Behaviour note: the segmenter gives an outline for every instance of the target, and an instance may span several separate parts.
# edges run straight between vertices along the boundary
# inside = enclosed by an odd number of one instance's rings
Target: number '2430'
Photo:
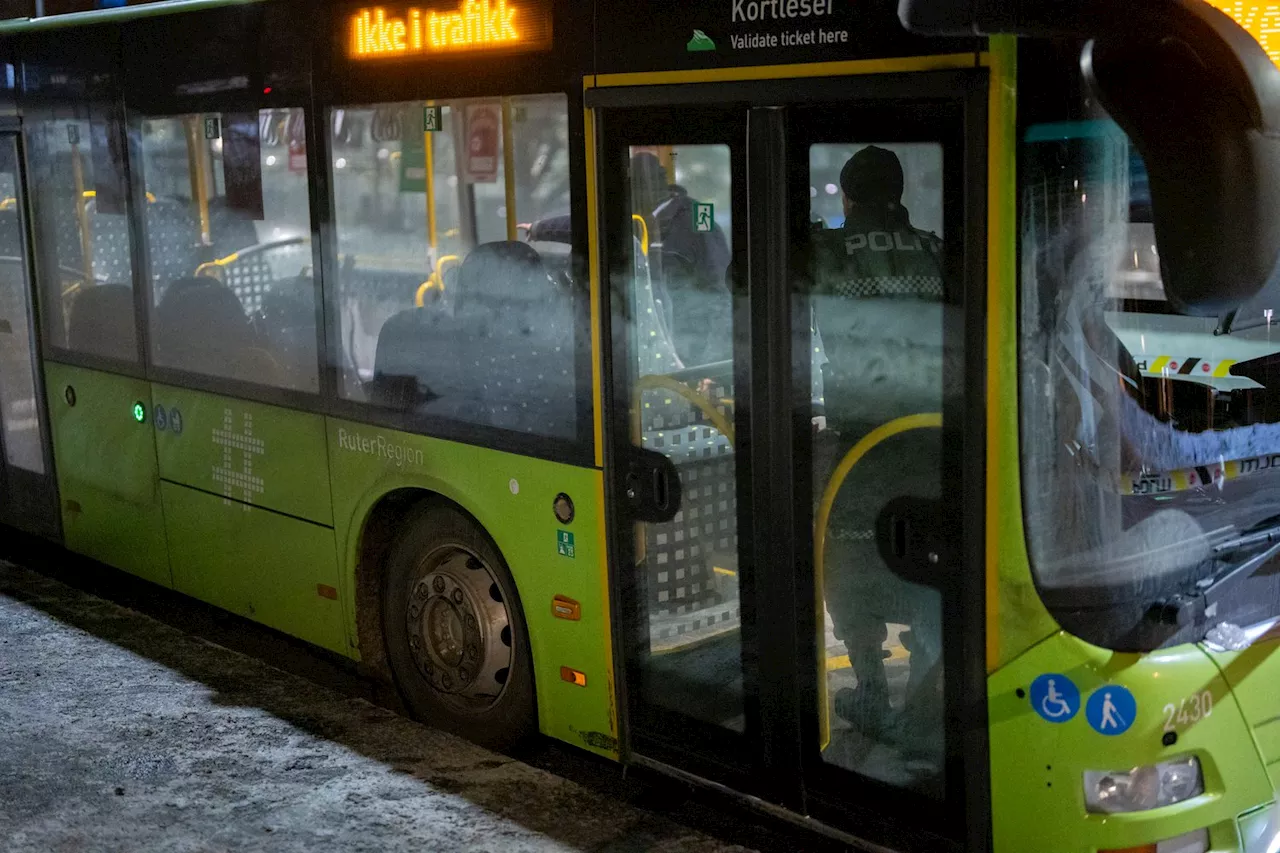
[[[1170,703],[1165,705],[1163,710],[1165,715],[1164,731],[1169,732],[1184,728],[1211,716],[1213,709],[1213,694],[1207,690],[1183,698],[1179,703]]]

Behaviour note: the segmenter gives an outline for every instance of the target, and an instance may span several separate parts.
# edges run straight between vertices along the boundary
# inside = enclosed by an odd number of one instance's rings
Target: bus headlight
[[[1192,755],[1152,765],[1141,766],[1125,771],[1086,771],[1084,775],[1085,797],[1087,810],[1092,813],[1115,813],[1143,811],[1179,803],[1204,793],[1203,780],[1199,760]]]

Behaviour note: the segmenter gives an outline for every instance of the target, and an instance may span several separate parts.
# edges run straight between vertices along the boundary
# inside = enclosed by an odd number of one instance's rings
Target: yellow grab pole
[[[85,196],[85,183],[81,151],[78,142],[71,144],[73,173],[76,197],[76,207],[86,285],[94,284],[93,265],[92,238],[87,208],[88,200]]]
[[[434,173],[433,152],[434,138],[433,133],[424,130],[424,157],[425,179],[424,183],[428,236],[430,251],[430,262],[435,263],[435,254],[438,244],[436,202],[434,192]],[[434,104],[429,101],[426,107],[431,108]]]
[[[198,207],[202,244],[211,245],[208,190],[205,175],[205,158],[201,155],[200,146],[202,135],[202,116],[191,116],[186,121],[186,129],[189,166],[193,199]]]
[[[518,240],[517,225],[515,177],[514,168],[514,147],[511,132],[512,122],[510,98],[502,98],[502,135],[506,212],[506,224],[507,240],[512,241]]]

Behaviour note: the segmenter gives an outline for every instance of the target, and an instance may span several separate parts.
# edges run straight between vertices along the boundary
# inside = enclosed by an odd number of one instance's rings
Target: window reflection
[[[33,207],[34,243],[41,258],[37,267],[49,344],[78,352],[125,361],[136,361],[138,355],[132,290],[133,262],[123,184],[124,164],[119,125],[99,116],[93,119],[80,115],[41,117],[38,113],[26,125]],[[11,259],[21,253],[17,200],[14,191],[4,189],[0,202],[0,256]]]
[[[632,273],[615,282],[613,333],[626,338],[631,359],[628,372],[633,445],[669,458],[679,479],[681,509],[669,522],[637,524],[636,535],[638,583],[646,616],[635,639],[640,651],[641,683],[636,687],[646,702],[740,733],[745,727],[739,582],[732,303],[729,282],[732,240],[732,157],[729,145],[632,145],[628,151],[629,181],[626,208],[633,234]]]
[[[587,287],[572,275],[567,101],[563,95],[387,104],[334,110],[331,117],[333,190],[338,243],[337,288],[343,396],[390,408],[542,436],[573,438],[577,436],[580,389],[577,382],[576,349],[586,338],[576,318]]]
[[[315,292],[312,265],[304,112],[298,109],[235,113],[209,113],[142,120],[141,137],[146,193],[145,218],[153,304],[151,319],[153,358],[160,365],[209,375],[311,392],[318,391]]]

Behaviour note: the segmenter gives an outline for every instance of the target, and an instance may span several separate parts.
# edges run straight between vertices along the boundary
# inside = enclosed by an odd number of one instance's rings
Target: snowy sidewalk
[[[0,561],[0,851],[308,851],[594,851],[598,853],[714,853],[738,849],[569,781],[424,727],[359,699],[349,698],[23,568]]]

